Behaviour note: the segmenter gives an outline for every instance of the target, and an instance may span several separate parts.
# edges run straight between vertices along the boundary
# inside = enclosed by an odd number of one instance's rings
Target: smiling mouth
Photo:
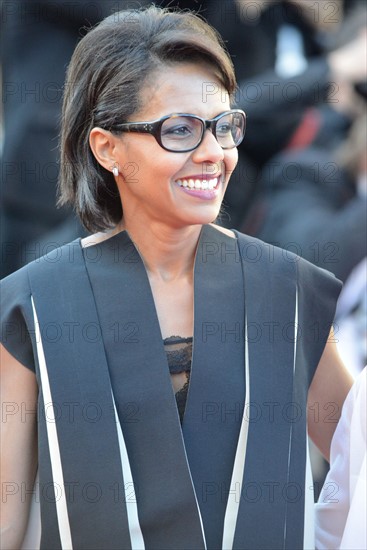
[[[211,190],[215,189],[218,185],[219,181],[219,176],[214,178],[202,179],[191,179],[193,178],[185,179],[180,179],[175,182],[182,187],[194,190]]]

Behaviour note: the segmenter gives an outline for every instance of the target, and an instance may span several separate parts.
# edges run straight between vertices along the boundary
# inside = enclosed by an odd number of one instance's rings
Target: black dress
[[[3,343],[24,365],[35,369],[40,388],[39,409],[39,462],[41,519],[42,525],[41,548],[136,549],[239,549],[310,548],[313,544],[312,514],[313,497],[307,448],[306,415],[307,392],[330,331],[340,284],[332,275],[295,256],[238,233],[235,240],[211,226],[203,226],[196,257],[194,275],[194,326],[191,373],[185,412],[181,425],[154,302],[143,262],[126,232],[83,250],[78,240],[18,271],[3,281]],[[51,402],[55,419],[48,419]]]

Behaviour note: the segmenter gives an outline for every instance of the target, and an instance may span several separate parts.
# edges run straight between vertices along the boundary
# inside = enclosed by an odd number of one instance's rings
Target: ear
[[[109,171],[112,171],[113,166],[116,165],[117,148],[118,144],[118,138],[108,131],[98,127],[94,127],[91,131],[89,137],[89,143],[94,156],[99,164]]]

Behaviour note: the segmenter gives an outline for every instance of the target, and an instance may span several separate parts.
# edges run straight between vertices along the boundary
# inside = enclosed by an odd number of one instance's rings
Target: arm
[[[27,525],[31,496],[25,492],[30,491],[33,487],[37,466],[37,453],[36,436],[37,422],[36,417],[38,389],[35,375],[32,371],[26,368],[11,355],[4,347],[0,345],[1,369],[1,403],[2,407],[1,430],[1,486],[2,490],[1,509],[1,548],[5,550],[20,549]]]
[[[308,399],[308,431],[311,438],[325,458],[329,461],[331,441],[338,421],[340,417],[343,404],[346,397],[353,383],[353,379],[343,364],[338,353],[333,332],[331,331],[327,342],[309,390]]]

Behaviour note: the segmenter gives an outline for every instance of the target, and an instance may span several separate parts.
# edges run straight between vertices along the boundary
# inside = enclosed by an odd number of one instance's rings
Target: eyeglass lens
[[[170,117],[164,121],[161,128],[161,141],[163,146],[171,150],[178,151],[196,147],[200,143],[202,136],[204,123],[199,119],[186,115]],[[238,113],[227,113],[222,116],[216,121],[215,130],[217,140],[221,147],[226,148],[231,148],[236,146],[242,139],[244,130],[244,121],[242,116]]]

